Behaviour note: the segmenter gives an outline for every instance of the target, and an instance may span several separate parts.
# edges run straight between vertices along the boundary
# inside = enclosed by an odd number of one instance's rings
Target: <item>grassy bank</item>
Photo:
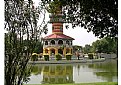
[[[99,82],[95,83],[83,83],[71,84],[24,84],[27,85],[118,85],[118,83],[116,82]]]

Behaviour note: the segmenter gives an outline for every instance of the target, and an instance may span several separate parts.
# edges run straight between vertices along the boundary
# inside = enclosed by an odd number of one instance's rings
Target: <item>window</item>
[[[51,49],[51,54],[55,54],[55,49]]]
[[[71,44],[72,46],[72,42],[71,40]]]
[[[59,45],[62,45],[63,43],[62,39],[61,41],[60,39],[58,42]]]
[[[45,41],[45,45],[48,45],[48,41]]]
[[[69,41],[67,39],[66,44],[69,45],[70,45]]]
[[[55,45],[55,41],[53,40],[49,43],[51,43],[51,45]]]

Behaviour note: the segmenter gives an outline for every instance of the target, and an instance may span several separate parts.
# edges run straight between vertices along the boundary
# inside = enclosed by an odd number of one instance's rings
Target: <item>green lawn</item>
[[[27,85],[118,85],[118,83],[116,82],[100,82],[96,83],[83,83],[71,84],[24,84]]]

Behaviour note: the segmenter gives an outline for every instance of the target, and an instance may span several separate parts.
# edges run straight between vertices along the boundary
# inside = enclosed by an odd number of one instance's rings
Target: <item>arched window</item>
[[[55,41],[53,40],[49,43],[51,43],[51,45],[55,45]]]
[[[66,44],[69,45],[70,45],[69,41],[67,39]]]
[[[62,39],[61,41],[60,39],[58,42],[59,45],[62,45],[63,43]]]
[[[51,54],[55,54],[55,49],[52,48],[51,50]]]
[[[48,45],[48,41],[45,41],[45,45]]]

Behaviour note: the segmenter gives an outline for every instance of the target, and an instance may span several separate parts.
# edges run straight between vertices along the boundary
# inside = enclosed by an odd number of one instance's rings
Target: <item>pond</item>
[[[107,60],[103,62],[87,63],[83,63],[67,64],[39,64],[33,65],[33,72],[31,73],[30,80],[27,84],[34,84],[51,83],[56,83],[60,84],[65,83],[83,83],[100,82],[117,82],[118,80],[117,60],[113,59],[108,59],[110,60]]]

